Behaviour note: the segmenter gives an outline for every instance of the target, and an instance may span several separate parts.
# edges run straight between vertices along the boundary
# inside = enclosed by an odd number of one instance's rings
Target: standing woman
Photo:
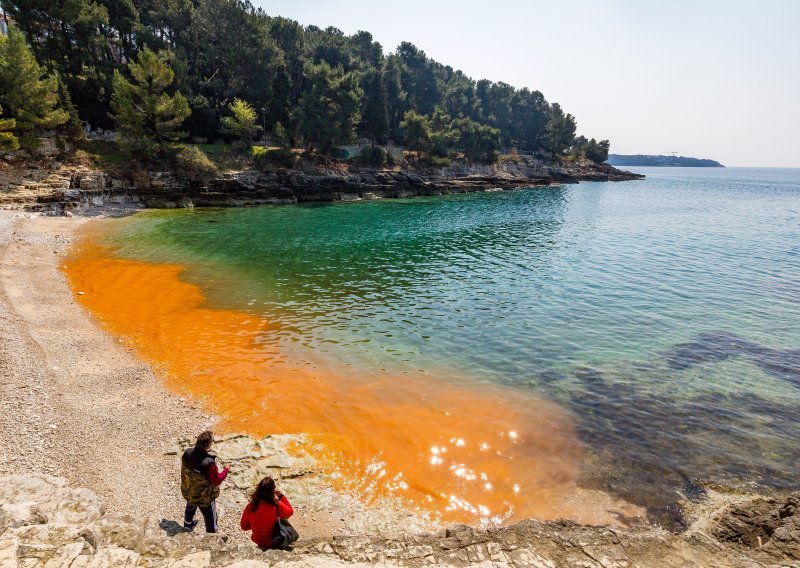
[[[275,481],[270,477],[264,477],[259,483],[243,513],[241,521],[241,530],[246,531],[252,530],[251,540],[256,543],[261,550],[271,549],[273,532],[279,514],[281,519],[288,519],[293,513],[293,508],[286,497],[280,490],[276,489]]]

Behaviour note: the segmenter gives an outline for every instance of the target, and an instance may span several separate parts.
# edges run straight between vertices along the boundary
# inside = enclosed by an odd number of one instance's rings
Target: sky
[[[558,103],[577,118],[579,135],[610,140],[612,154],[671,154],[715,159],[729,166],[800,167],[800,0],[569,0],[516,0],[501,2],[465,0],[383,2],[376,0],[251,0],[269,14],[292,18],[304,25],[335,26],[350,35],[360,30],[370,31],[389,53],[403,41],[410,41],[435,60],[461,70],[474,79],[486,78],[541,91],[549,101]]]

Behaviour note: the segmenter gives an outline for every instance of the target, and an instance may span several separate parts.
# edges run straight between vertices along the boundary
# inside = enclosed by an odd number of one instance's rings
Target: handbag
[[[299,539],[299,535],[292,525],[286,520],[280,518],[280,511],[277,503],[275,504],[276,512],[276,522],[273,528],[272,541],[272,549],[288,549],[290,545]]]

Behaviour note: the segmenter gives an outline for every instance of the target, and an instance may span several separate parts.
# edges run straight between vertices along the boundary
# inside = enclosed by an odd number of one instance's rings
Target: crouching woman
[[[289,518],[293,513],[293,508],[286,497],[280,490],[276,489],[275,481],[269,476],[260,481],[243,513],[241,521],[241,530],[246,531],[252,531],[251,540],[256,543],[261,550],[273,549],[273,535],[278,519],[284,520]]]

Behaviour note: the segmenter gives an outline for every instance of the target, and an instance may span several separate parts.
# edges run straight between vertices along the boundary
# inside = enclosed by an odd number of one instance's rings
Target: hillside
[[[612,166],[639,166],[662,167],[726,167],[714,160],[680,156],[654,155],[624,155],[610,154],[606,163]]]
[[[264,11],[247,1],[199,0],[192,2],[147,2],[140,0],[116,3],[81,0],[71,3],[1,2],[10,23],[7,36],[0,35],[0,132],[4,137],[0,150],[30,147],[33,137],[53,132],[71,139],[82,138],[84,127],[102,135],[116,130],[116,140],[136,159],[164,158],[179,143],[239,142],[245,146],[266,136],[277,146],[289,146],[336,157],[342,146],[365,140],[373,146],[402,145],[435,164],[461,153],[472,162],[493,163],[503,150],[514,150],[556,162],[565,157],[587,157],[601,164],[608,155],[609,141],[576,135],[576,118],[536,89],[469,77],[464,72],[430,58],[422,49],[405,41],[389,52],[366,30],[347,37],[339,28],[308,26]],[[373,158],[381,160],[383,156],[373,150]]]

